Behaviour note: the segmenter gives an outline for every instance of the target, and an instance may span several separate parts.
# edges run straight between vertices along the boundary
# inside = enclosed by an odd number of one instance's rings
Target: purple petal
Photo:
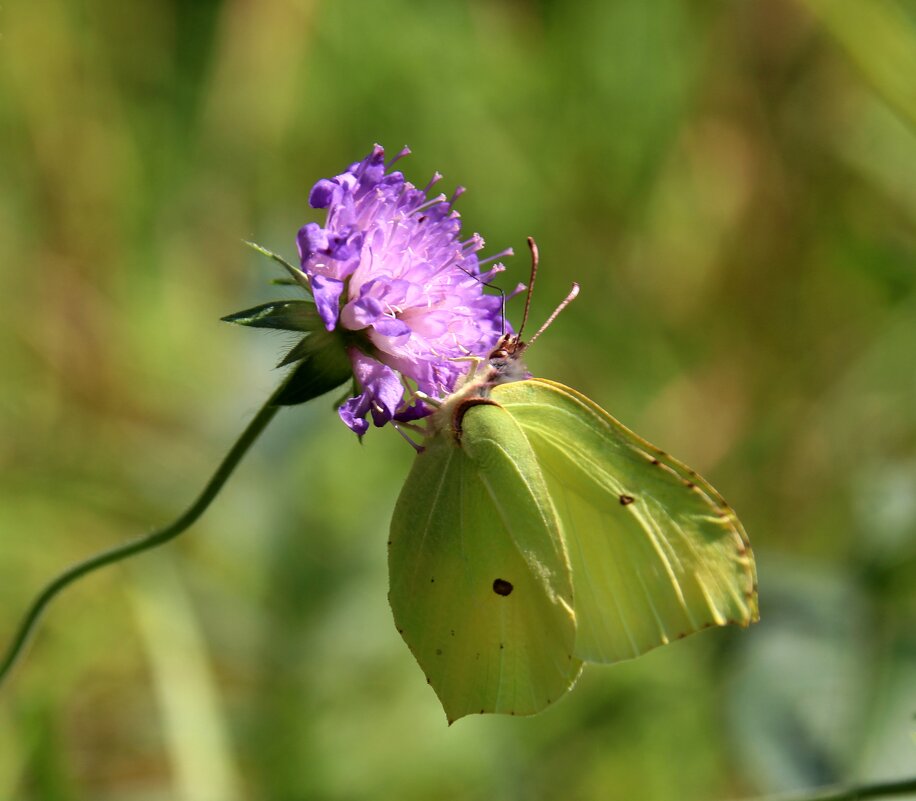
[[[314,208],[327,208],[333,200],[335,191],[339,189],[339,185],[328,179],[320,179],[313,187],[309,196],[309,204]]]
[[[340,320],[344,327],[351,330],[360,330],[372,325],[380,318],[384,316],[385,308],[381,302],[374,297],[369,296],[347,303],[341,311]]]
[[[380,187],[389,188],[396,185],[399,186],[406,182],[403,175],[400,171],[395,171],[385,175],[379,182]]]
[[[389,367],[366,355],[355,348],[350,348],[350,356],[357,382],[363,390],[361,394],[345,402],[338,410],[341,419],[353,430],[360,435],[369,427],[364,418],[371,413],[375,426],[380,427],[392,419],[403,397],[403,386],[397,373]]]
[[[427,311],[423,309],[410,309],[404,315],[403,319],[409,330],[418,335],[430,338],[437,338],[446,334],[454,320],[454,315],[445,310],[439,311]]]
[[[409,422],[417,420],[429,415],[432,411],[424,402],[417,400],[396,414],[393,418],[398,422]]]
[[[311,281],[312,291],[319,315],[324,323],[327,330],[331,331],[335,328],[338,316],[339,302],[344,286],[344,281],[320,275],[311,275]]]
[[[338,409],[338,413],[342,421],[358,435],[361,436],[366,433],[369,427],[368,423],[364,418],[368,411],[368,400],[367,396],[364,392],[362,395],[349,399],[342,404]]]
[[[373,150],[361,164],[361,169],[357,171],[362,180],[371,185],[379,183],[385,173],[384,150],[381,146],[375,145]]]
[[[404,388],[397,373],[388,366],[364,354],[357,349],[351,348],[350,355],[354,370],[354,375],[357,381],[389,416],[393,416],[403,396]]]
[[[327,237],[326,251],[330,258],[342,261],[349,260],[358,254],[362,246],[364,236],[362,232],[354,232],[352,228],[349,228],[342,233],[333,235]]]
[[[328,245],[327,231],[319,226],[315,223],[309,223],[301,227],[297,235],[297,245],[301,262],[305,262],[309,257],[318,252],[326,249]]]
[[[374,330],[383,336],[393,338],[408,337],[411,333],[411,327],[404,322],[398,319],[388,316],[383,315],[376,320],[373,325]]]

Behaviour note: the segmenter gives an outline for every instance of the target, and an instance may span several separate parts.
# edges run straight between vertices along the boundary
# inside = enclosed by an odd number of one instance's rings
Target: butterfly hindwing
[[[634,434],[584,396],[558,383],[538,378],[495,386],[492,396],[522,428],[537,458],[555,508],[570,559],[577,630],[575,656],[587,661],[610,662],[634,657],[650,649],[709,626],[730,623],[747,625],[757,619],[756,578],[753,557],[739,520],[717,492],[701,477]]]
[[[443,704],[449,721],[471,713],[495,712],[524,715],[540,711],[570,689],[582,665],[574,655],[575,630],[569,565],[546,486],[525,435],[506,411],[490,404],[469,407],[462,418],[460,439],[449,427],[429,439],[425,451],[418,455],[394,511],[389,548],[390,601],[398,628]]]

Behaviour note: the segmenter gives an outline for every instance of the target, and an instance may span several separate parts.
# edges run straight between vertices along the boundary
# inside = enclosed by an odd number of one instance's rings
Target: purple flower
[[[427,191],[442,178],[437,172],[423,191],[405,180],[401,171],[387,171],[396,160],[410,152],[406,148],[386,165],[383,148],[377,145],[367,157],[333,179],[321,179],[310,191],[311,206],[328,209],[325,228],[311,222],[300,229],[297,239],[302,269],[308,278],[319,314],[328,331],[339,327],[359,334],[348,338],[348,351],[360,394],[344,402],[338,412],[345,423],[360,436],[368,429],[368,414],[378,427],[393,419],[403,421],[422,417],[430,411],[421,401],[410,402],[403,379],[409,379],[420,390],[435,398],[450,393],[469,366],[461,357],[488,355],[504,329],[500,297],[483,293],[485,284],[504,267],[498,264],[481,273],[482,265],[509,253],[509,249],[481,262],[476,255],[485,242],[476,234],[460,242],[460,215],[452,207],[463,190],[459,187],[449,201],[443,194],[427,200]]]

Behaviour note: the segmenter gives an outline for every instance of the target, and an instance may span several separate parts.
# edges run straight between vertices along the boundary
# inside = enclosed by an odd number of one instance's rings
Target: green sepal
[[[313,304],[304,300],[288,300],[261,304],[252,308],[222,317],[222,321],[252,327],[308,332],[314,331],[322,327],[322,323]]]
[[[245,244],[260,254],[272,259],[285,269],[293,281],[311,295],[311,288],[307,278],[303,272],[293,266],[281,256],[258,244],[247,240],[243,240]]]
[[[311,337],[306,334],[294,347],[290,349],[277,366],[278,368],[286,366],[309,356],[313,349],[313,345],[310,341]]]
[[[342,339],[337,333],[327,331],[322,329],[306,336],[293,350],[300,349],[302,361],[291,371],[275,397],[274,404],[279,405],[294,405],[308,401],[342,385],[352,377],[352,367]]]

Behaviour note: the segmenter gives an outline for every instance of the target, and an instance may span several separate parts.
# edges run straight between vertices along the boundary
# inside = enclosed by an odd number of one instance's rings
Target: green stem
[[[48,603],[61,591],[76,580],[102,567],[159,546],[173,539],[191,526],[208,507],[248,450],[280,409],[274,402],[283,385],[271,396],[241,434],[193,504],[173,523],[149,534],[101,552],[70,567],[47,585],[34,601],[22,621],[10,646],[0,665],[0,686],[4,681],[23,650],[31,633]]]
[[[760,801],[862,801],[869,799],[908,795],[916,793],[916,776],[912,778],[868,785],[828,787],[811,792],[769,797]]]

